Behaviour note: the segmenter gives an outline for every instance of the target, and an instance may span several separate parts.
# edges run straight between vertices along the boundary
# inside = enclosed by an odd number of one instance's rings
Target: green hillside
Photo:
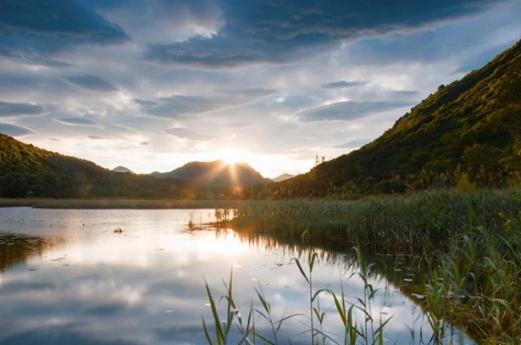
[[[438,90],[397,121],[394,126],[373,142],[355,151],[320,165],[309,172],[292,179],[270,186],[269,193],[271,197],[317,196],[339,193],[391,193],[428,188],[460,185],[467,187],[497,187],[519,183],[521,179],[521,41],[482,68],[471,72],[462,79],[447,86],[440,86]]]
[[[251,167],[243,163],[234,165],[233,168],[221,162],[194,162],[166,174],[138,175],[130,172],[122,173],[120,168],[113,171],[101,167],[89,161],[66,156],[38,148],[32,145],[26,144],[6,135],[0,134],[0,197],[16,198],[27,197],[68,198],[143,198],[147,199],[198,198],[210,199],[235,197],[239,186],[251,186],[269,182]]]
[[[170,172],[164,173],[157,173],[153,175],[157,177],[170,177],[182,181],[193,181],[205,186],[220,187],[249,187],[259,185],[264,185],[272,181],[265,179],[261,174],[249,165],[245,163],[241,163],[229,164],[223,161],[217,160],[218,161],[200,162],[198,161],[190,162]]]
[[[91,162],[50,152],[18,141],[6,135],[0,134],[0,197],[42,197],[65,198],[114,197],[136,197],[145,198],[186,196],[190,188],[181,182],[168,179],[160,181],[150,176],[130,174],[122,174],[105,169]]]

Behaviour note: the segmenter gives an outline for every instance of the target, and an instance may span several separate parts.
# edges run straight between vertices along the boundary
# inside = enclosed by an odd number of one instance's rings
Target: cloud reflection
[[[201,330],[200,317],[209,313],[203,282],[204,277],[219,296],[223,292],[222,281],[234,266],[234,287],[237,302],[246,309],[254,295],[254,288],[260,286],[273,304],[273,314],[281,316],[306,310],[306,286],[291,259],[305,253],[296,248],[283,245],[271,240],[243,238],[232,232],[188,231],[185,226],[190,218],[197,222],[213,219],[213,210],[37,210],[26,208],[13,210],[0,209],[0,228],[13,233],[24,233],[31,236],[38,234],[42,237],[59,237],[69,240],[64,245],[46,248],[38,255],[30,256],[25,262],[12,266],[1,274],[0,301],[2,312],[11,316],[0,324],[0,344],[52,343],[97,344],[205,344]],[[375,316],[383,307],[394,318],[388,327],[387,337],[395,339],[407,339],[409,332],[408,328],[420,314],[414,304],[381,276],[374,276],[372,283],[383,291],[374,304]],[[344,261],[328,257],[328,252],[319,252],[322,258],[314,278],[316,286],[338,291],[345,268]],[[345,289],[350,296],[360,296],[363,289],[362,281],[356,277],[344,279]],[[293,335],[303,330],[302,320],[287,323],[287,335]],[[320,302],[324,311],[333,314],[334,306],[324,295]],[[339,332],[340,325],[332,314],[327,324],[332,332]],[[296,337],[294,344],[306,343],[306,338]],[[123,228],[123,234],[114,233],[114,228]]]

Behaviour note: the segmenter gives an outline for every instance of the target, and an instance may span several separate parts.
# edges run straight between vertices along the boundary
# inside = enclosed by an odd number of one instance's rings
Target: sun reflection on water
[[[285,245],[271,239],[240,235],[228,229],[219,231],[207,230],[189,231],[186,225],[189,219],[212,220],[214,210],[73,210],[16,210],[10,213],[0,208],[0,228],[15,234],[28,234],[36,238],[62,238],[59,245],[46,246],[40,250],[29,251],[16,263],[11,263],[0,276],[0,309],[2,314],[11,316],[0,324],[0,344],[27,343],[49,344],[60,340],[64,343],[92,343],[104,345],[123,344],[205,344],[200,323],[201,316],[209,311],[203,282],[205,278],[217,292],[222,292],[222,279],[228,277],[230,270],[234,269],[236,298],[240,305],[248,306],[254,294],[254,289],[261,287],[272,302],[274,314],[301,312],[305,307],[306,287],[292,259],[306,254],[305,248]],[[375,315],[382,311],[394,317],[388,328],[388,338],[393,339],[407,338],[412,324],[425,325],[421,310],[382,276],[376,276],[372,278],[374,286],[385,291],[374,306]],[[364,287],[362,281],[356,277],[344,279],[354,272],[354,268],[346,269],[344,257],[319,250],[320,264],[315,277],[317,286],[338,291],[340,281],[344,281],[346,291],[352,296],[359,295]],[[326,311],[331,312],[334,306],[326,298],[320,303]],[[295,321],[289,333],[299,333],[303,325]],[[332,321],[330,326],[335,333],[339,323]],[[113,232],[118,228],[122,233]]]

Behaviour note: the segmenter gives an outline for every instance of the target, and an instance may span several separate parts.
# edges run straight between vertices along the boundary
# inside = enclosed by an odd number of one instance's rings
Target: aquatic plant
[[[352,202],[325,200],[306,200],[250,202],[238,205],[228,218],[221,219],[220,226],[233,229],[242,234],[269,236],[285,243],[301,243],[303,233],[310,248],[320,247],[346,253],[358,242],[362,253],[390,253],[418,258],[417,280],[406,288],[409,293],[422,296],[417,302],[422,304],[428,312],[429,321],[434,331],[433,341],[442,341],[447,323],[462,327],[476,339],[483,339],[492,344],[514,344],[521,336],[521,268],[521,190],[517,189],[477,191],[472,193],[446,190],[442,191],[429,191],[407,196],[374,197]],[[349,307],[337,296],[339,314],[343,315],[343,321],[349,328]],[[355,333],[346,332],[348,337]]]
[[[204,318],[202,320],[203,331],[209,345],[227,345],[232,323],[236,322],[237,330],[241,336],[236,344],[255,344],[259,341],[264,344],[275,345],[292,343],[291,337],[283,342],[280,337],[280,333],[287,320],[295,318],[306,318],[309,322],[309,327],[297,335],[310,333],[310,345],[325,345],[329,343],[340,345],[384,345],[384,328],[391,319],[391,316],[383,320],[381,312],[377,321],[372,314],[372,302],[376,297],[378,290],[374,289],[370,281],[371,271],[371,265],[366,263],[360,248],[355,248],[359,260],[355,271],[363,283],[363,297],[353,297],[354,302],[347,302],[347,297],[342,286],[340,294],[324,288],[315,289],[313,282],[313,272],[319,259],[318,254],[312,250],[308,252],[307,259],[305,264],[298,258],[294,258],[294,262],[307,285],[307,293],[309,308],[307,312],[280,316],[278,318],[273,315],[272,307],[261,287],[255,289],[258,307],[254,308],[252,302],[245,322],[242,317],[240,310],[233,297],[233,274],[230,274],[229,282],[225,284],[225,294],[221,300],[225,301],[223,316],[219,314],[217,303],[207,283],[205,284],[213,321],[213,328],[209,327]],[[331,297],[336,309],[336,314],[344,326],[343,339],[339,340],[335,336],[324,331],[324,324],[326,313],[321,310],[319,296],[325,294]],[[267,324],[270,334],[263,334],[256,326],[259,322],[256,317]],[[359,312],[364,321],[360,323],[355,321],[355,312]],[[353,274],[346,278],[351,278]]]

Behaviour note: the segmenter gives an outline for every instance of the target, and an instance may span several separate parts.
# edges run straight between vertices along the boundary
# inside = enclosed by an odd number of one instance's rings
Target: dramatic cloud
[[[91,8],[79,0],[51,0],[47,1],[31,0],[21,1],[0,1],[0,54],[32,61],[37,61],[54,66],[62,66],[59,62],[47,59],[47,57],[65,48],[84,43],[92,43],[103,44],[121,42],[128,39],[126,33],[118,26],[99,15]]]
[[[252,89],[228,90],[221,90],[212,95],[204,96],[195,96],[175,95],[168,97],[160,98],[156,100],[146,100],[136,99],[136,103],[140,104],[143,112],[155,116],[169,118],[179,118],[184,116],[201,114],[216,111],[227,108],[242,105],[255,100],[264,96],[271,95],[277,91],[270,89],[262,89],[250,88]]]
[[[30,129],[6,123],[0,123],[0,133],[12,136],[22,136],[30,134],[34,134],[34,131],[30,130]]]
[[[217,110],[224,107],[228,104],[225,98],[217,97],[219,98],[211,98],[195,96],[174,95],[170,97],[161,98],[155,101],[141,100],[135,100],[142,106],[142,111],[148,114],[160,117],[173,118],[183,117],[181,116],[199,114]]]
[[[128,1],[114,0],[91,0],[90,2],[106,17],[122,26],[136,41],[149,43],[170,42],[184,39],[193,35],[210,36],[219,30],[224,21],[218,0],[200,0],[196,1],[190,0],[132,0],[130,7]]]
[[[176,127],[168,129],[164,131],[177,137],[185,139],[198,140],[206,140],[210,138],[210,136],[200,134],[186,128]]]
[[[325,2],[306,1],[280,1],[268,2],[260,0],[223,3],[226,25],[213,37],[196,37],[187,41],[171,44],[160,44],[151,46],[147,57],[152,60],[164,63],[171,63],[220,68],[263,62],[279,63],[303,56],[321,51],[325,47],[343,40],[353,39],[368,35],[376,35],[388,32],[413,29],[445,20],[481,11],[494,2],[490,0],[465,0],[456,2],[448,0],[436,1],[426,1],[404,0],[392,2],[384,1],[372,2],[370,6],[363,2],[338,0]]]
[[[349,121],[365,117],[375,113],[401,108],[411,105],[409,102],[399,101],[368,101],[364,102],[350,101],[343,101],[300,112],[298,115],[301,120],[306,121],[338,120]]]
[[[116,91],[117,89],[116,87],[107,81],[99,77],[92,75],[80,75],[74,76],[67,77],[67,80],[72,83],[88,90],[94,91],[107,92]]]
[[[398,90],[392,92],[397,96],[401,96],[406,98],[409,97],[414,97],[418,95],[418,91],[414,90]]]
[[[71,117],[67,118],[62,118],[58,120],[60,122],[64,124],[76,126],[95,126],[94,122],[88,119],[80,117]]]
[[[219,93],[234,97],[247,98],[256,98],[271,95],[277,93],[277,90],[273,89],[255,88],[244,88],[242,89],[238,89],[220,90],[218,91]]]
[[[12,116],[21,115],[36,115],[41,114],[45,111],[41,106],[33,104],[27,103],[15,103],[0,101],[0,117]]]
[[[322,85],[322,88],[327,89],[336,89],[347,88],[365,85],[368,82],[364,81],[335,81],[337,82],[332,82]]]
[[[350,44],[345,53],[352,63],[376,66],[382,64],[412,62],[416,61],[430,63],[445,59],[449,59],[456,54],[462,55],[464,60],[471,60],[465,63],[477,68],[490,60],[499,52],[516,42],[521,37],[521,29],[519,24],[514,22],[521,12],[521,1],[498,1],[497,6],[487,11],[488,15],[483,17],[477,16],[469,17],[464,21],[453,21],[429,30],[422,30],[415,32],[398,32],[382,36],[367,36]],[[501,32],[497,31],[500,25]]]
[[[137,172],[169,171],[189,161],[219,159],[224,151],[241,150],[249,163],[268,177],[285,173],[303,173],[313,165],[315,154],[335,157],[362,144],[361,138],[371,140],[379,136],[411,107],[436,90],[440,84],[450,83],[470,70],[481,66],[521,37],[521,2],[517,0],[409,0],[361,2],[357,0],[334,0],[322,2],[311,0],[24,0],[0,1],[0,120],[4,119],[4,131],[17,135],[29,134],[23,140],[47,149],[92,160],[104,166],[124,165]]]

